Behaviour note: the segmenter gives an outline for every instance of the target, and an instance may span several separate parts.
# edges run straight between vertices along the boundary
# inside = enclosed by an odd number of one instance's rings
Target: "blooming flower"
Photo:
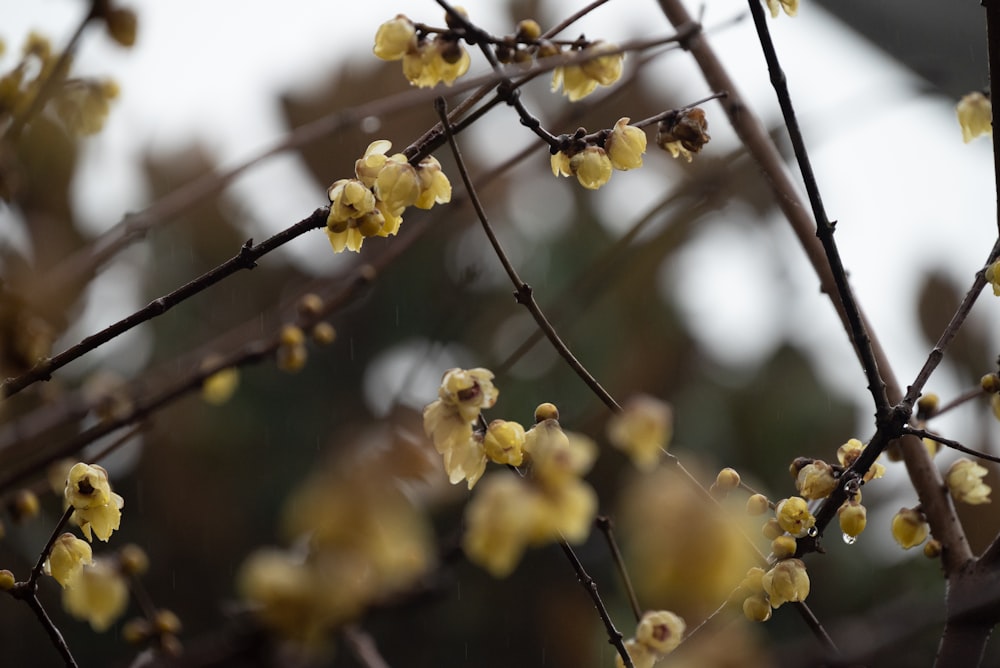
[[[929,527],[922,513],[915,509],[902,508],[892,519],[891,528],[892,536],[901,547],[908,549],[923,543],[929,534]]]
[[[572,103],[594,92],[598,84],[608,87],[620,78],[625,54],[617,53],[594,58],[578,65],[567,65],[554,69],[551,88],[553,92],[563,86],[563,92]],[[618,49],[614,44],[598,41],[592,43],[579,52],[586,55],[602,53]]]
[[[997,260],[988,266],[985,272],[985,278],[992,285],[995,296],[1000,296],[1000,260]]]
[[[646,152],[647,140],[645,132],[637,127],[628,125],[630,118],[624,117],[617,121],[605,143],[605,149],[614,168],[622,171],[642,167],[642,154]]]
[[[850,439],[838,448],[837,453],[838,461],[844,468],[851,467],[867,446],[857,439]],[[886,468],[881,464],[875,461],[870,467],[863,477],[864,481],[866,482],[883,477]]]
[[[834,477],[832,467],[822,460],[814,460],[799,469],[796,479],[796,487],[801,496],[810,500],[826,498],[836,489],[838,482]]]
[[[77,619],[88,621],[95,631],[102,632],[108,629],[124,612],[128,603],[129,590],[123,576],[111,561],[99,558],[93,565],[86,565],[68,587],[63,590],[63,607]]]
[[[91,546],[86,542],[67,532],[58,537],[54,543],[44,564],[44,571],[58,581],[65,588],[71,585],[79,576],[84,566],[94,563]]]
[[[804,562],[798,559],[786,559],[780,561],[765,574],[762,579],[763,588],[767,594],[772,608],[777,608],[785,602],[793,602],[804,601],[808,596],[810,589],[810,583]]]
[[[596,445],[588,438],[575,434],[568,434],[563,431],[556,420],[549,419],[538,423],[526,432],[524,450],[530,455],[532,464],[532,474],[545,488],[556,490],[565,483],[575,480],[589,470],[596,457],[597,451]]]
[[[385,22],[378,28],[373,49],[374,54],[382,60],[393,61],[402,59],[406,53],[416,50],[417,46],[416,31],[413,22],[404,15],[400,14],[393,19]]]
[[[674,613],[666,610],[659,610],[645,613],[638,624],[635,639],[655,653],[659,657],[665,656],[678,647],[683,637],[686,625],[683,619]]]
[[[493,407],[499,393],[492,383],[493,373],[486,369],[480,368],[465,370],[455,368],[445,372],[439,390],[439,399],[425,407],[423,415],[425,433],[431,438],[438,452],[443,455],[445,468],[453,485],[466,479],[470,490],[486,470],[486,454],[481,439],[473,434],[471,423],[478,419],[481,409]]]
[[[986,468],[971,460],[963,457],[955,461],[948,470],[945,477],[950,492],[955,500],[973,505],[978,505],[990,502],[989,495],[991,491],[991,487],[985,484],[982,479],[989,472]]]
[[[525,441],[525,431],[522,425],[516,422],[500,420],[493,420],[489,425],[483,441],[483,446],[487,457],[496,463],[517,466],[521,465],[523,458],[523,449]]]
[[[471,59],[467,51],[455,40],[438,36],[434,40],[418,42],[416,49],[406,52],[402,58],[404,76],[414,85],[420,87],[433,87],[438,83],[443,82],[449,86],[459,77],[467,72],[471,63]]]
[[[775,516],[782,529],[795,537],[801,537],[806,535],[809,529],[815,525],[815,517],[809,512],[807,502],[802,497],[791,497],[778,502],[775,511]]]
[[[656,467],[662,454],[669,445],[672,434],[672,410],[668,403],[647,395],[638,395],[631,398],[624,404],[622,413],[612,416],[607,425],[607,435],[612,445],[628,454],[635,466],[643,471],[649,471]]]
[[[992,107],[990,99],[980,92],[974,92],[964,96],[956,107],[956,112],[963,136],[963,140],[967,143],[981,135],[992,135]]]
[[[596,146],[588,146],[583,150],[573,155],[569,160],[570,170],[577,178],[580,184],[586,188],[595,190],[607,183],[611,176],[612,172],[611,162],[603,148]]]
[[[792,17],[796,16],[798,8],[798,0],[767,0],[767,4],[771,14],[772,18],[777,18],[779,11],[779,6],[788,16]]]
[[[420,195],[420,181],[416,170],[401,152],[387,158],[386,162],[376,177],[374,185],[374,196],[384,203],[389,211],[398,216],[405,208],[414,204]]]
[[[432,156],[428,156],[418,164],[417,171],[419,182],[420,193],[414,205],[422,209],[429,209],[435,204],[450,203],[452,191],[451,183],[442,170],[439,161]]]
[[[123,498],[111,491],[106,470],[99,466],[77,463],[69,470],[64,495],[66,502],[74,508],[73,519],[81,528],[88,540],[93,541],[91,530],[101,540],[106,542],[113,531],[118,529],[120,525],[121,510],[125,504]]]

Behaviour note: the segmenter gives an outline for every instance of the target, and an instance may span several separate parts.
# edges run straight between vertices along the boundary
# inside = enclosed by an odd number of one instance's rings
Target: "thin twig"
[[[40,553],[38,558],[30,573],[29,578],[25,583],[21,583],[26,588],[30,590],[32,594],[37,590],[37,581],[42,573],[44,564],[55,542],[62,533],[63,529],[72,515],[75,509],[70,505],[64,512],[54,528],[47,542]]]
[[[907,427],[904,433],[920,438],[927,438],[945,446],[976,457],[982,459],[998,463],[1000,463],[1000,457],[978,451],[963,445],[956,441],[942,437],[940,435],[921,429]]]
[[[466,190],[489,241],[515,288],[514,296],[517,302],[525,306],[557,351],[575,372],[612,412],[620,413],[622,409],[616,401],[575,357],[546,318],[534,298],[532,292],[532,288],[521,279],[506,254],[489,222],[481,202],[472,183],[448,120],[446,102],[440,97],[435,100],[435,106],[442,121],[446,138],[450,146]]]
[[[45,630],[47,634],[61,656],[67,668],[77,668],[78,665],[59,629],[47,614],[36,594],[32,593],[25,601],[31,609]]]
[[[604,536],[607,543],[623,586],[625,590],[634,615],[637,622],[641,620],[642,610],[615,537],[611,519],[607,516],[601,515],[595,519],[595,524]]]
[[[572,565],[579,581],[586,591],[597,609],[606,630],[610,643],[616,648],[623,661],[626,668],[634,668],[631,658],[623,642],[623,635],[616,629],[608,611],[601,598],[595,581],[585,570],[571,546],[564,540],[560,539],[559,544],[567,558]]]

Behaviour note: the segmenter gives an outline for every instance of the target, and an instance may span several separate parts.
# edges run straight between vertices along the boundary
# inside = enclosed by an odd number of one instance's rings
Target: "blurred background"
[[[674,609],[693,624],[716,608],[746,569],[721,527],[664,472],[641,475],[603,438],[608,412],[544,342],[524,346],[534,331],[463,197],[460,203],[407,214],[399,237],[367,242],[361,254],[333,255],[321,232],[308,233],[211,289],[96,351],[0,406],[0,472],[9,477],[99,421],[97,406],[135,401],[192,370],[209,354],[229,352],[289,322],[303,293],[335,294],[362,262],[385,264],[370,287],[330,319],[339,334],[334,346],[310,348],[306,368],[291,375],[266,362],[244,369],[236,396],[218,408],[191,394],[157,412],[138,435],[103,462],[126,502],[121,531],[95,553],[134,541],[150,554],[149,595],[184,621],[183,641],[195,665],[272,665],[281,654],[238,623],[237,573],[253,549],[295,541],[287,503],[306,486],[379,489],[381,471],[406,479],[406,500],[427,511],[437,566],[415,594],[379,601],[359,619],[391,666],[611,666],[615,660],[599,619],[557,546],[532,549],[512,576],[498,581],[455,553],[467,490],[447,485],[423,436],[420,415],[448,367],[489,367],[501,394],[489,416],[529,423],[537,403],[557,403],[563,426],[598,440],[602,453],[588,479],[599,492],[601,512],[613,516],[644,607]],[[71,74],[115,79],[120,89],[100,133],[78,140],[56,122],[32,124],[0,166],[15,194],[0,207],[3,377],[23,372],[27,362],[13,335],[29,316],[38,336],[60,351],[232,257],[249,237],[258,242],[312,213],[373,139],[388,138],[400,151],[436,121],[431,104],[405,105],[271,158],[244,173],[217,194],[160,221],[72,282],[53,283],[75,257],[92,257],[119,221],[202,177],[234,167],[274,145],[293,129],[332,113],[409,90],[398,63],[381,63],[370,52],[377,25],[401,12],[426,23],[443,23],[436,3],[233,2],[133,1],[139,29],[134,47],[123,49],[96,25],[84,32]],[[718,106],[707,104],[711,142],[689,165],[651,147],[642,170],[620,173],[596,193],[550,175],[547,149],[500,107],[459,138],[481,196],[509,256],[579,360],[620,400],[642,391],[672,403],[676,420],[672,451],[708,485],[722,465],[736,467],[751,484],[777,499],[793,493],[787,465],[798,455],[832,460],[839,444],[873,433],[868,392],[849,343],[754,164],[741,149]],[[987,139],[963,145],[953,109],[959,96],[988,85],[984,17],[978,4],[803,2],[798,16],[770,22],[850,279],[903,384],[913,377],[985,258],[996,235],[992,155]],[[864,492],[870,525],[855,545],[827,537],[827,556],[809,559],[810,604],[834,637],[864,650],[871,665],[925,665],[938,641],[943,585],[936,562],[896,548],[888,532],[891,515],[917,501],[900,464]],[[630,56],[622,82],[572,107],[541,79],[524,88],[523,99],[554,133],[594,130],[682,106],[711,93],[685,53],[667,50],[651,58]],[[722,624],[666,665],[815,665],[818,648],[798,616],[783,608],[766,625]],[[704,6],[703,23],[730,73],[784,150],[787,146],[759,47],[742,3],[714,0]],[[1,72],[14,68],[30,30],[62,47],[88,8],[82,0],[0,1]],[[996,310],[986,295],[928,388],[948,401],[997,368]],[[673,34],[655,1],[613,0],[566,31],[618,42]],[[40,595],[83,666],[129,665],[138,650],[124,643],[120,623],[100,635],[61,611],[57,585],[43,580]],[[0,596],[2,665],[61,666],[43,631],[21,603]],[[471,19],[495,34],[508,34],[522,17],[550,27],[585,3],[465,0]],[[25,575],[62,508],[48,493],[39,519],[5,528],[0,566]],[[631,614],[604,543],[597,534],[577,550],[626,636],[631,635]],[[982,397],[932,424],[946,436],[993,453],[998,429]],[[987,506],[961,510],[974,548],[982,548],[1000,527]],[[318,665],[360,666],[342,638]],[[437,152],[458,194],[462,191],[450,154]],[[508,172],[496,168],[529,146],[536,149]],[[240,647],[213,664],[213,649]]]

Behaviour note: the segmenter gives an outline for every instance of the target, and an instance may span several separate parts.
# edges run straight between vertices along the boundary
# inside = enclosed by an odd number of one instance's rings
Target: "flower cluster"
[[[406,15],[400,15],[382,24],[377,31],[373,51],[378,58],[388,61],[401,60],[404,74],[411,84],[420,87],[433,87],[442,81],[449,86],[459,77],[468,71],[471,60],[469,54],[460,43],[460,37],[452,31],[442,30],[432,38],[422,26],[420,30]]]
[[[593,489],[581,478],[590,468],[596,456],[596,444],[582,436],[563,432],[556,418],[545,418],[545,408],[552,405],[543,404],[536,417],[541,419],[523,435],[522,456],[530,467],[525,477],[503,473],[493,474],[487,478],[468,506],[466,512],[467,529],[463,539],[463,547],[469,559],[483,567],[496,577],[504,577],[513,571],[526,547],[547,544],[560,538],[573,543],[582,542],[587,537],[597,509],[597,498]]]
[[[567,142],[568,146],[551,154],[550,165],[554,176],[575,176],[581,185],[589,189],[598,189],[610,180],[613,169],[624,171],[642,166],[642,156],[646,151],[647,139],[645,133],[638,127],[629,125],[630,118],[625,117],[618,120],[612,129],[596,133],[592,144],[584,131],[579,131]]]
[[[647,395],[637,395],[624,403],[622,413],[612,416],[607,425],[607,436],[612,445],[626,453],[637,468],[643,471],[650,471],[658,465],[662,454],[668,448],[672,435],[673,425],[672,410],[668,403]]]
[[[237,590],[261,623],[282,637],[309,650],[324,646],[333,631],[361,614],[368,605],[411,587],[414,581],[432,567],[434,556],[430,529],[422,510],[401,489],[407,475],[404,452],[384,445],[384,434],[378,433],[362,446],[331,462],[306,481],[285,505],[283,532],[293,539],[292,548],[264,547],[253,552],[243,563],[237,576]]]
[[[682,640],[686,627],[684,620],[673,612],[664,610],[645,612],[638,624],[635,636],[625,641],[624,645],[635,668],[652,668],[656,662],[675,650]],[[616,667],[624,668],[624,661],[620,655],[616,657]]]
[[[805,601],[810,591],[810,581],[804,562],[798,558],[785,557],[777,560],[768,570],[758,567],[751,567],[734,593],[735,597],[743,599],[742,608],[745,616],[752,621],[764,622],[771,618],[772,611],[785,603]]]
[[[572,102],[578,101],[592,93],[599,86],[611,86],[621,77],[624,56],[614,44],[598,40],[592,42],[572,45],[572,53],[584,61],[579,64],[565,65],[554,69],[551,87],[553,92],[562,87],[564,95]]]
[[[963,96],[956,107],[956,112],[963,137],[963,141],[967,143],[982,135],[992,135],[992,107],[990,98],[980,92],[974,92]]]
[[[392,145],[388,140],[377,140],[369,145],[364,154],[355,164],[356,179],[339,179],[328,188],[328,195],[331,203],[326,229],[331,245],[337,254],[344,250],[359,251],[365,238],[376,236],[385,237],[395,235],[399,229],[404,211],[409,205],[428,210],[435,204],[448,203],[451,198],[451,184],[436,158],[429,156],[415,166],[410,164],[403,153],[387,154]]]

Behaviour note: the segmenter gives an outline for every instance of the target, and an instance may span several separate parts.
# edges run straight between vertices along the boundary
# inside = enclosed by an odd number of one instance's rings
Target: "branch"
[[[1000,463],[1000,457],[981,452],[965,446],[958,442],[950,439],[944,438],[934,433],[921,429],[907,427],[904,433],[920,438],[926,438],[948,447],[984,460]]]

